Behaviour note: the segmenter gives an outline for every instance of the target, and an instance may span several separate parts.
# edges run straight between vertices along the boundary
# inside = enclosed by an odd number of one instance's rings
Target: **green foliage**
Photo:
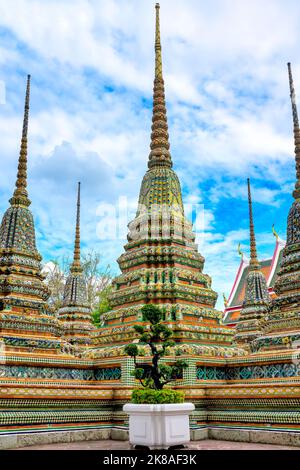
[[[125,347],[126,354],[134,358],[135,369],[131,374],[139,381],[145,390],[162,390],[165,385],[181,377],[183,370],[189,366],[185,361],[179,359],[171,365],[165,364],[160,364],[160,359],[169,354],[169,348],[176,344],[171,338],[173,333],[172,330],[162,323],[164,316],[163,311],[157,306],[150,304],[142,307],[143,319],[150,324],[148,328],[138,325],[134,326],[135,331],[139,334],[139,338],[138,343],[149,345],[152,357],[152,364],[139,364],[137,358],[140,354],[137,344],[130,344]]]
[[[139,325],[134,325],[134,327],[133,327],[137,333],[142,334],[143,334],[145,330],[143,326]]]
[[[98,296],[99,301],[98,305],[97,310],[99,313],[99,315],[103,315],[101,314],[105,313],[111,309],[111,306],[109,300],[109,296],[112,290],[112,286],[110,285],[109,285],[100,292]]]
[[[134,372],[134,376],[138,379],[142,379],[144,375],[144,369],[142,368],[136,368]]]
[[[157,324],[161,321],[163,320],[163,313],[160,308],[152,304],[150,304],[142,307],[143,319],[145,321],[149,321],[152,325]]]
[[[99,327],[101,323],[101,315],[105,313],[110,310],[111,310],[111,306],[109,300],[109,296],[111,292],[112,288],[110,284],[97,294],[99,301],[97,306],[95,310],[92,312],[93,322],[95,326]]]
[[[132,394],[131,401],[136,404],[165,404],[184,403],[184,393],[180,391],[168,389],[158,390],[147,388],[144,389],[137,389],[133,390]]]
[[[124,349],[125,353],[129,356],[134,357],[138,355],[138,347],[134,344],[129,344],[131,345],[127,345]]]

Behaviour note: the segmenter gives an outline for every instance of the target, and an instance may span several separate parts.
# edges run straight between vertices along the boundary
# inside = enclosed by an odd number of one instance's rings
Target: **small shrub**
[[[151,304],[147,304],[142,307],[143,321],[149,323],[148,329],[141,325],[134,325],[134,331],[139,334],[138,343],[130,344],[124,348],[126,354],[134,359],[135,368],[132,374],[141,384],[146,389],[151,388],[157,390],[162,390],[165,385],[175,381],[182,376],[183,372],[188,366],[187,362],[181,359],[178,359],[170,365],[166,364],[160,364],[161,357],[169,355],[169,349],[176,345],[172,339],[173,331],[163,323],[164,313],[162,309],[155,305]],[[137,344],[145,345],[146,344],[150,347],[152,359],[152,363],[146,366],[138,362],[138,358],[141,350]]]
[[[169,389],[157,390],[149,388],[142,389],[137,389],[133,390],[131,399],[132,403],[137,404],[165,404],[184,403],[184,393],[180,391]]]

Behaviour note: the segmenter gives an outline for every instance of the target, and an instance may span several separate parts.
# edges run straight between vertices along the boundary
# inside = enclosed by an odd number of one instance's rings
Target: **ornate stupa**
[[[265,322],[265,318],[268,312],[270,304],[270,298],[265,277],[261,270],[257,255],[256,243],[253,216],[250,182],[248,178],[247,182],[248,186],[249,223],[250,233],[250,257],[249,270],[246,279],[246,285],[245,296],[241,313],[236,329],[235,341],[238,343],[247,343],[263,334],[263,326]]]
[[[296,180],[295,189],[293,193],[294,200],[288,216],[287,239],[280,270],[278,274],[277,282],[274,287],[278,297],[276,301],[276,306],[280,308],[281,312],[299,312],[300,300],[300,131],[295,92],[291,68],[291,64],[288,62],[288,68],[292,109],[293,116],[295,149],[296,171]]]
[[[36,247],[34,220],[29,207],[31,203],[28,197],[27,186],[27,142],[30,92],[30,75],[28,75],[25,102],[24,117],[16,185],[10,204],[3,217],[0,228],[0,330],[7,352],[11,349],[35,348],[36,351],[55,352],[60,349],[61,344],[58,337],[61,331],[60,326],[54,315],[47,311],[46,302],[49,296],[49,290],[43,282],[44,278],[41,272],[41,257]]]
[[[288,62],[288,70],[292,110],[294,131],[296,173],[296,179],[295,188],[293,194],[294,201],[289,212],[287,224],[287,233],[286,244],[283,252],[281,264],[274,287],[274,290],[277,296],[272,302],[272,307],[265,330],[265,336],[254,341],[254,350],[292,347],[295,341],[300,342],[300,336],[299,332],[300,322],[300,131],[295,92],[292,75],[291,64]]]
[[[63,299],[63,304],[58,312],[58,316],[63,325],[63,338],[71,344],[80,345],[88,345],[91,341],[91,335],[94,328],[92,321],[91,310],[88,301],[86,284],[81,263],[80,252],[80,183],[78,183],[77,209],[75,235],[74,252],[74,256],[69,275],[66,280]]]
[[[159,4],[156,4],[155,67],[153,102],[152,130],[148,168],[141,185],[138,208],[135,219],[129,224],[128,242],[125,246],[125,253],[121,255],[118,261],[122,274],[113,281],[113,291],[110,301],[113,309],[102,316],[102,327],[96,340],[96,348],[105,348],[105,352],[99,350],[98,354],[109,354],[110,349],[115,355],[116,349],[122,350],[124,345],[134,336],[132,325],[143,321],[141,307],[148,303],[158,304],[165,312],[165,320],[173,329],[177,347],[182,352],[216,354],[234,354],[235,350],[230,347],[233,331],[221,324],[223,313],[214,309],[218,294],[211,288],[211,278],[203,272],[204,258],[198,251],[191,223],[185,218],[180,183],[174,170],[170,150],[164,83],[162,68],[162,55],[160,35]]]

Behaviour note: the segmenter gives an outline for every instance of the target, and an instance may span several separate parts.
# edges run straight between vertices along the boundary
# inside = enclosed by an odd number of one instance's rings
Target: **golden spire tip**
[[[25,98],[24,110],[21,143],[19,156],[18,165],[17,177],[13,196],[10,200],[11,204],[21,205],[27,207],[30,205],[30,200],[28,199],[27,186],[27,146],[28,126],[29,116],[30,94],[30,75],[27,75],[27,80]]]
[[[296,167],[296,180],[295,189],[293,195],[296,200],[300,199],[300,135],[299,120],[296,100],[296,96],[294,84],[293,79],[291,64],[292,63],[288,62],[288,69],[290,92],[290,96],[291,100],[293,121],[294,131],[295,155]]]
[[[71,269],[74,273],[74,271],[81,272],[80,251],[80,187],[81,183],[79,182],[78,181],[77,200],[77,205],[76,222],[75,235],[74,252],[74,256],[73,263]]]
[[[257,257],[256,245],[255,234],[253,216],[252,206],[251,189],[250,182],[250,178],[247,178],[248,194],[249,216],[250,238],[250,266],[254,267],[254,269],[257,269],[259,265]]]

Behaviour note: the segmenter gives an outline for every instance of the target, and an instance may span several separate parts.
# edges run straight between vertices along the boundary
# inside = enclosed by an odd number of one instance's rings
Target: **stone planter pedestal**
[[[171,446],[186,445],[190,440],[189,416],[196,407],[191,403],[182,403],[178,404],[125,404],[122,410],[129,415],[129,440],[132,446],[145,446],[151,449],[167,449]]]

